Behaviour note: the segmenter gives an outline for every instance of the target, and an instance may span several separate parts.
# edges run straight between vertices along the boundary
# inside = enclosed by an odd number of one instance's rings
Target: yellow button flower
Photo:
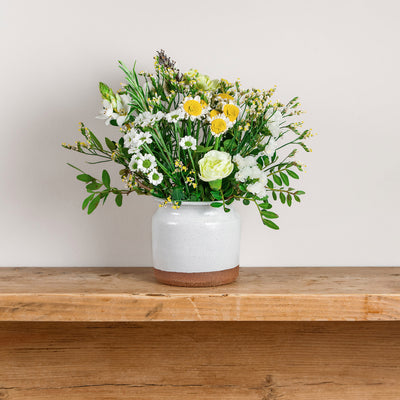
[[[223,111],[226,117],[232,122],[236,120],[240,112],[239,107],[232,103],[227,103],[229,104],[225,104],[223,108]]]
[[[182,105],[187,117],[193,120],[200,117],[203,113],[204,109],[199,96],[194,97],[196,98],[188,97],[186,97],[183,101]]]
[[[194,100],[189,100],[184,103],[184,109],[189,115],[194,116],[199,116],[201,113],[203,108],[201,104],[198,102]]]
[[[233,125],[231,121],[222,114],[217,115],[211,119],[210,130],[212,135],[216,137],[217,137],[223,134]]]
[[[217,110],[214,109],[210,111],[210,118],[214,118],[216,116],[220,114],[221,113]]]
[[[224,100],[234,100],[234,98],[230,95],[226,93],[222,93],[218,95],[218,97]]]
[[[215,135],[213,136],[218,136],[223,133],[227,130],[227,125],[224,119],[220,118],[215,118],[211,123],[211,132]]]

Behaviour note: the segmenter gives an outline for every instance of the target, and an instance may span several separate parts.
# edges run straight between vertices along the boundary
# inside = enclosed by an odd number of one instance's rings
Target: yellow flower
[[[195,100],[189,100],[184,103],[184,109],[189,115],[194,116],[199,116],[201,113],[203,108],[201,104]]]
[[[227,125],[224,119],[220,118],[215,118],[211,123],[211,132],[215,135],[213,136],[218,136],[223,133],[227,130]]]
[[[217,110],[214,109],[210,111],[210,118],[212,118],[220,114],[221,113]]]
[[[234,100],[234,98],[230,95],[226,93],[222,93],[218,95],[221,99],[226,100]]]
[[[219,114],[212,118],[210,127],[211,133],[212,135],[217,137],[221,135],[226,132],[228,128],[232,127],[232,122],[223,115]]]
[[[193,120],[201,116],[203,112],[203,106],[202,104],[199,95],[194,98],[190,97],[186,97],[183,101],[183,108],[186,113],[187,117],[191,118]]]
[[[232,122],[236,120],[239,114],[239,107],[232,103],[227,103],[229,104],[225,104],[223,108],[223,111],[226,117]]]
[[[202,99],[200,100],[200,104],[201,104],[203,108],[207,107],[208,104]]]

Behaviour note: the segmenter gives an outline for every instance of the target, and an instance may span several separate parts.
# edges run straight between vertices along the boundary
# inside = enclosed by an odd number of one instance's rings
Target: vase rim
[[[212,204],[213,203],[220,202],[222,201],[182,201],[181,204],[181,206],[208,206]],[[166,201],[165,199],[155,198],[156,202],[160,203],[164,203]]]

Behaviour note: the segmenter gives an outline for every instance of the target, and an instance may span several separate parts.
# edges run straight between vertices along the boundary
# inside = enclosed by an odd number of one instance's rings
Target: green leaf
[[[263,209],[268,209],[272,208],[272,205],[268,203],[261,203],[263,204],[259,204],[259,207]]]
[[[220,192],[218,191],[211,191],[211,193],[212,197],[216,200],[222,200],[222,197]]]
[[[250,200],[246,199],[243,199],[243,204],[247,206],[248,205],[250,204]]]
[[[116,145],[115,142],[106,137],[105,140],[107,147],[112,151],[116,149]]]
[[[279,176],[275,175],[273,175],[273,179],[277,185],[281,186],[282,185],[282,181]]]
[[[235,199],[233,197],[231,198],[224,203],[227,205],[229,205],[233,203]]]
[[[231,211],[229,208],[225,207],[224,206],[224,211],[227,213]]]
[[[299,179],[299,175],[298,175],[294,172],[290,170],[288,170],[286,171],[288,175],[295,179]]]
[[[115,198],[115,202],[118,207],[121,207],[123,201],[123,197],[121,193],[118,193]]]
[[[198,145],[195,151],[197,153],[203,153],[207,152],[212,149],[212,146],[207,147],[199,145],[199,147]]]
[[[279,230],[279,226],[277,225],[273,222],[267,219],[263,219],[263,224],[272,229]]]
[[[85,209],[94,196],[94,194],[92,194],[90,195],[84,199],[83,203],[82,204],[82,210],[86,210]]]
[[[277,195],[275,191],[273,191],[272,194],[273,199],[276,201],[277,199]]]
[[[97,138],[93,133],[93,132],[88,129],[88,135],[90,142],[92,142],[95,146],[97,148],[101,150],[103,150],[102,144],[100,142]]]
[[[289,179],[287,175],[285,173],[281,172],[280,171],[280,176],[283,182],[286,186],[289,186]]]
[[[103,170],[102,173],[102,181],[105,187],[110,188],[110,176],[108,172],[106,171],[108,170]]]
[[[101,204],[105,205],[104,204],[110,193],[111,192],[107,192],[107,194],[106,192],[102,198],[103,198],[103,203]]]
[[[290,207],[292,204],[292,198],[291,194],[288,194],[287,197],[287,205]]]
[[[284,204],[285,204],[286,200],[286,199],[285,195],[281,192],[279,196],[280,198],[281,203]]]
[[[214,202],[210,204],[212,206],[210,207],[218,208],[223,206],[223,203],[215,202]]]
[[[173,201],[179,201],[183,199],[184,197],[184,193],[182,189],[182,188],[177,187],[173,189],[171,196]]]
[[[273,182],[272,181],[268,179],[267,186],[272,189],[274,186]]]
[[[84,182],[90,182],[95,179],[94,178],[87,174],[81,174],[77,176],[77,179]]]
[[[100,193],[99,195],[95,196],[89,204],[88,209],[88,214],[91,214],[97,207],[100,201],[101,197]]]
[[[274,219],[279,217],[276,213],[269,211],[264,210],[260,212],[262,213],[261,214],[265,217],[270,219]]]
[[[90,183],[86,186],[86,190],[89,191],[93,191],[99,189],[102,185],[101,183],[93,182],[91,183]]]
[[[294,194],[299,195],[303,195],[306,193],[303,191],[296,191],[296,193]]]
[[[295,195],[294,193],[294,198],[297,202],[301,202],[300,196],[299,198],[296,194]]]

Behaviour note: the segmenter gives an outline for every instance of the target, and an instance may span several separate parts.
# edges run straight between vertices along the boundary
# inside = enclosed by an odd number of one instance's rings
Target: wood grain
[[[386,268],[242,268],[238,282],[229,285],[211,288],[180,288],[163,285],[154,281],[151,268],[0,268],[0,321],[68,321],[79,322],[190,321],[383,321],[400,320],[400,267]]]
[[[196,400],[370,400],[399,400],[400,393],[400,322],[202,322],[128,323],[92,323],[2,322],[0,326],[0,400],[109,400],[114,399],[167,400],[185,399]]]

